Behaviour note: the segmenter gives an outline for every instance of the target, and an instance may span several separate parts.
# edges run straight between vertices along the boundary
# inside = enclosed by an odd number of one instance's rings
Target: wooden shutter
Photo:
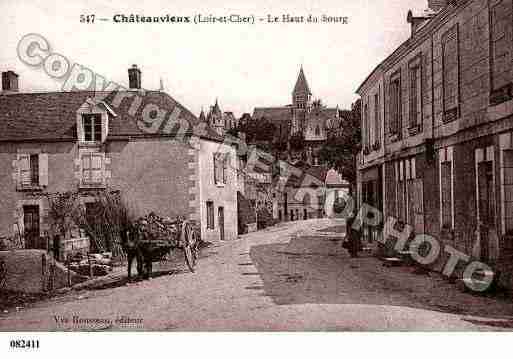
[[[459,59],[458,26],[456,25],[445,33],[442,38],[443,62],[443,91],[444,111],[450,111],[455,109],[458,107],[459,99]],[[451,115],[447,117],[451,119],[458,117],[456,112],[456,116]]]
[[[93,183],[98,184],[103,183],[103,156],[100,154],[92,154],[91,157],[91,179]]]
[[[229,159],[229,155],[227,152],[227,154],[223,156],[223,167],[222,169],[223,173],[223,183],[227,183],[228,169]]]
[[[77,138],[79,142],[83,142],[84,140],[84,124],[83,115],[77,115],[76,127],[77,133]]]
[[[30,155],[26,154],[20,154],[18,158],[19,181],[20,186],[21,185],[29,185],[30,183]]]
[[[217,157],[215,152],[213,155],[213,160],[214,178],[214,184],[217,184],[218,182],[218,172]]]
[[[38,158],[39,162],[39,185],[42,186],[48,186],[48,154],[44,153],[40,153]]]

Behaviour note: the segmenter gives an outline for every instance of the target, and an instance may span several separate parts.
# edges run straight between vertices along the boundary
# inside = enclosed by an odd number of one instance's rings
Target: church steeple
[[[206,121],[206,117],[202,106],[201,110],[201,114],[200,112],[199,119],[200,121],[204,122]]]
[[[304,73],[303,66],[301,65],[299,73],[292,95],[292,102],[295,108],[306,109],[309,105],[311,100],[312,94],[309,87],[306,77]]]
[[[309,87],[303,70],[303,66],[301,64],[300,70],[294,89],[293,93],[306,93],[310,95],[312,95],[312,94]]]

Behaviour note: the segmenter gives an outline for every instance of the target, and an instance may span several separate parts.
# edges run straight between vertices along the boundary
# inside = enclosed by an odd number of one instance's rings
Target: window
[[[101,114],[83,114],[84,140],[88,142],[97,142],[101,141],[101,134],[102,130],[101,125]]]
[[[391,77],[390,86],[390,106],[389,110],[390,114],[389,129],[391,135],[395,135],[399,134],[401,119],[401,87],[400,72],[398,72]]]
[[[227,184],[228,169],[229,159],[229,154],[221,153],[213,153],[214,171],[214,184]]]
[[[97,153],[86,153],[81,155],[82,169],[82,183],[88,185],[96,185],[103,184],[103,165],[102,167],[103,160],[103,154]]]
[[[444,148],[439,151],[439,164],[440,172],[439,176],[440,184],[440,222],[441,228],[450,229],[454,229],[454,190],[453,186],[454,178],[453,155],[453,150],[452,146],[447,148]]]
[[[459,117],[459,49],[458,26],[456,25],[448,31],[442,36],[443,86],[443,122],[449,122],[455,120]]]
[[[374,136],[374,144],[375,144],[377,148],[375,149],[379,148],[381,139],[381,118],[380,97],[380,90],[377,91],[379,92],[375,94],[374,99],[375,110],[374,113],[374,123],[375,127]]]
[[[316,136],[320,136],[320,128],[318,124],[315,129],[315,134]]]
[[[492,0],[490,3],[490,30],[491,72],[491,96],[490,101],[492,105],[501,103],[512,98],[511,78],[512,46],[513,37],[512,34],[512,27],[513,19],[512,12],[513,6],[511,0]]]
[[[214,223],[214,204],[212,201],[208,201],[206,202],[207,218],[207,229],[215,230]]]
[[[21,155],[19,159],[20,163],[20,182],[22,186],[39,186],[39,154],[31,154],[29,155]]]
[[[421,62],[421,57],[419,56],[409,64],[409,78],[410,82],[409,95],[409,129],[418,128],[421,118],[422,96],[421,81],[422,83]]]

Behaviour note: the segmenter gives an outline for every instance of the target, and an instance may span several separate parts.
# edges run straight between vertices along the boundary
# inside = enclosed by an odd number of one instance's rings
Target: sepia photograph
[[[67,1],[1,0],[0,98],[0,327],[8,353],[40,350],[46,331],[64,339],[64,332],[117,333],[114,338],[146,332],[165,332],[170,340],[185,332],[194,344],[194,333],[360,333],[377,332],[456,333],[511,332],[513,328],[513,0],[372,0],[198,1],[73,0]]]

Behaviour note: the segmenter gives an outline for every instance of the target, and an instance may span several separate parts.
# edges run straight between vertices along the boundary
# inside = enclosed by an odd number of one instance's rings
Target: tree
[[[356,186],[357,156],[361,149],[361,100],[357,100],[353,105],[351,111],[346,112],[341,122],[342,130],[335,135],[330,136],[322,147],[319,154],[321,161],[338,171],[344,179],[350,182],[353,193]]]
[[[228,133],[236,137],[240,131],[246,134],[246,139],[248,143],[263,142],[267,142],[272,143],[274,137],[277,132],[276,126],[270,121],[263,117],[264,118],[246,121],[242,122],[236,129],[229,130]]]
[[[302,132],[299,132],[290,137],[290,146],[292,150],[297,151],[303,151],[305,147],[305,140],[304,136]]]

